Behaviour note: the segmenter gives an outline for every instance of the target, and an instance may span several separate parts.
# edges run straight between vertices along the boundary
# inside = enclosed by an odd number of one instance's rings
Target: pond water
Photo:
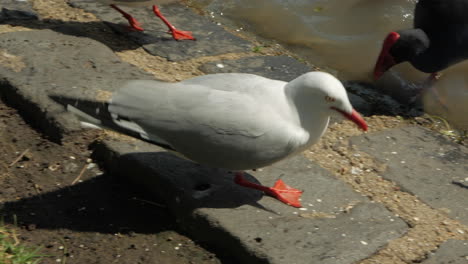
[[[363,80],[370,79],[372,68],[378,55],[383,38],[392,30],[411,27],[416,0],[275,0],[199,0],[209,10],[235,21],[238,25],[248,29],[264,37],[277,40],[318,66],[328,68],[342,78]]]
[[[231,21],[236,26],[250,31],[267,38],[276,40],[305,59],[345,80],[372,82],[372,71],[384,38],[389,32],[412,27],[413,23],[413,13],[417,0],[192,0],[206,10],[213,12],[213,16]],[[438,92],[440,100],[434,97],[435,92],[427,92],[424,99],[426,111],[442,115],[463,129],[468,129],[468,87],[466,77],[468,70],[468,63],[454,66],[445,71],[440,81],[435,84],[434,91]],[[403,63],[395,67],[390,71],[379,81],[374,83],[377,89],[398,91],[416,89],[429,75],[417,71],[408,63]],[[441,107],[439,100],[444,103],[446,107]]]

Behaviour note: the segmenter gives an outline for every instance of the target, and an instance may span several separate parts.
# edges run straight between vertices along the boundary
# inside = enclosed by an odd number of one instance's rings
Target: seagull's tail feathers
[[[101,129],[104,128],[108,128],[113,130],[117,129],[113,123],[112,119],[111,114],[108,110],[108,103],[106,102],[93,101],[89,100],[66,97],[66,96],[51,95],[50,97],[51,99],[65,107],[66,110],[72,113],[77,116],[83,127],[97,128]]]
[[[153,135],[149,137],[144,129],[137,124],[126,118],[109,112],[109,102],[104,102],[73,98],[60,95],[50,95],[49,97],[56,102],[64,106],[66,110],[77,116],[80,122],[82,127],[86,128],[109,129],[126,135],[144,140],[167,149],[174,150],[168,143],[161,139],[157,138]]]

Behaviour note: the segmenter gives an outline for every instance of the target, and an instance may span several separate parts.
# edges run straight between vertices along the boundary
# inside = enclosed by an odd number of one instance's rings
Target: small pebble
[[[352,167],[351,168],[351,174],[356,175],[361,174],[363,172],[360,168]]]

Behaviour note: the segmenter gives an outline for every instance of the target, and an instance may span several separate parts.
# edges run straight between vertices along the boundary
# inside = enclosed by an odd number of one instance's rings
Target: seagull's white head
[[[300,111],[306,114],[312,112],[320,112],[328,116],[339,113],[356,124],[365,131],[367,130],[367,124],[358,112],[354,110],[349,100],[346,90],[340,81],[332,75],[324,72],[315,71],[303,74],[289,83],[287,85],[287,89],[291,92],[297,107],[307,111]]]

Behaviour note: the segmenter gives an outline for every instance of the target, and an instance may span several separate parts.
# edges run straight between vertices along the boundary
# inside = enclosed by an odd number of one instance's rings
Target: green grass
[[[264,47],[262,46],[256,46],[252,48],[252,51],[256,53],[257,53],[261,52]]]
[[[33,249],[26,246],[20,244],[17,238],[17,236],[14,228],[7,228],[0,220],[0,264],[39,264],[43,256],[39,254],[40,247]]]

